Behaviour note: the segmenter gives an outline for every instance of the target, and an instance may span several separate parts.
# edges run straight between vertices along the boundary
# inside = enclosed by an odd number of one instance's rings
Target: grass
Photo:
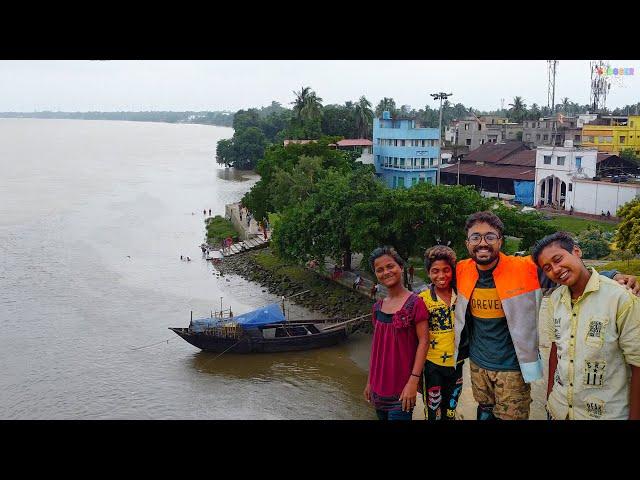
[[[638,276],[640,276],[640,259],[633,259],[628,261],[624,260],[610,262],[602,266],[599,270],[608,270],[615,269],[623,273]]]
[[[231,237],[235,243],[238,239],[238,234],[234,228],[232,222],[220,216],[216,216],[206,220],[207,237],[207,241],[211,243],[220,243],[224,238]]]
[[[589,225],[593,225],[602,232],[612,232],[617,228],[617,224],[581,218],[573,216],[559,215],[553,217],[553,219],[548,222],[555,227],[557,231],[567,231],[574,234],[578,234],[582,231],[587,229]]]

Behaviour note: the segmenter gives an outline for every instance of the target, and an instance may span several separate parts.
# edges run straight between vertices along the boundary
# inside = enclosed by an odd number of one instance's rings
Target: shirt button
[[[574,335],[571,335],[571,338],[574,338]]]
[[[577,314],[575,313],[573,313],[574,318]]]
[[[572,363],[575,361],[572,359],[569,361]]]
[[[570,383],[570,386],[573,387],[573,385],[574,384]]]

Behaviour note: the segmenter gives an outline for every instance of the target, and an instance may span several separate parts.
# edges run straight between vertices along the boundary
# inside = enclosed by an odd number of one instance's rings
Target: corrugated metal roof
[[[535,181],[535,167],[508,165],[479,165],[469,162],[462,162],[460,165],[460,174],[472,175],[484,177],[518,180],[531,181]],[[455,164],[440,169],[443,172],[457,175],[459,167]]]
[[[513,165],[522,166],[535,167],[536,161],[536,150],[523,150],[515,153],[504,158],[495,163],[498,165]]]
[[[471,151],[464,159],[465,162],[476,162],[495,163],[512,154],[520,150],[527,149],[524,143],[520,141],[506,141],[508,142],[499,144],[493,143],[487,143]]]

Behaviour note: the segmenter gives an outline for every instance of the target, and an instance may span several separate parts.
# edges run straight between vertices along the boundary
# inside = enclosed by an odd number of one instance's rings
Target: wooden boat
[[[351,319],[311,320],[286,320],[278,304],[272,304],[262,308],[237,317],[218,315],[209,319],[192,320],[189,327],[185,328],[170,327],[169,329],[191,344],[205,351],[225,353],[268,353],[305,350],[335,345],[347,339],[349,335],[369,321],[370,314]]]

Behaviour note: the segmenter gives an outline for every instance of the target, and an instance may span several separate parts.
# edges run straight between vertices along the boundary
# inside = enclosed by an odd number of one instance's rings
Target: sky
[[[245,108],[267,106],[274,100],[289,107],[295,92],[306,86],[311,87],[325,104],[341,104],[349,100],[355,101],[364,94],[374,106],[384,97],[392,97],[398,107],[405,104],[418,108],[439,106],[428,94],[440,91],[453,94],[449,101],[482,110],[500,109],[502,98],[506,108],[518,94],[529,107],[533,103],[543,106],[547,104],[547,62],[543,60],[450,60],[401,60],[307,60],[141,61],[34,61],[2,60],[0,64],[0,111],[132,111],[155,110],[190,111],[235,111]],[[589,60],[561,60],[558,65],[556,83],[556,104],[565,96],[581,105],[589,103],[590,73]],[[640,102],[640,60],[609,60],[611,67],[634,68],[634,75],[617,78],[607,98],[607,107],[612,108]]]

